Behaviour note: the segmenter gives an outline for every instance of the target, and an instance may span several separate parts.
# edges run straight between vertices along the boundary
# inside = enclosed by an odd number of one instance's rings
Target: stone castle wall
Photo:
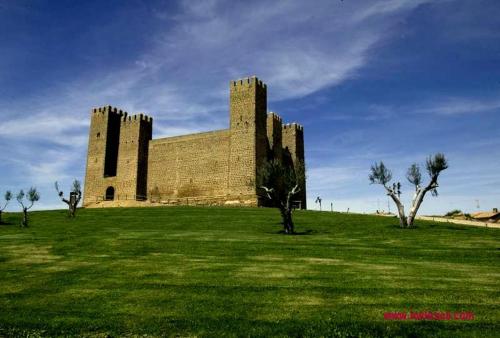
[[[228,174],[230,138],[230,130],[224,130],[198,134],[153,140],[149,146],[148,179],[149,192],[153,199],[167,199],[200,196],[216,196],[228,194]]]
[[[109,106],[92,110],[84,194],[84,207],[106,206],[175,204],[244,205],[263,205],[262,199],[258,197],[257,171],[267,158],[288,158],[291,166],[297,159],[304,160],[303,134],[302,127],[296,124],[283,126],[281,118],[273,113],[267,113],[267,86],[255,77],[230,82],[230,129],[152,140],[152,118],[142,114],[130,116],[125,112]],[[305,193],[300,198],[305,209]]]

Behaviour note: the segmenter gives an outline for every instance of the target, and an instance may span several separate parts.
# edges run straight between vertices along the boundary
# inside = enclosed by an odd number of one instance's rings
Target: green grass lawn
[[[295,213],[297,236],[280,234],[279,213],[273,209],[168,207],[158,208],[80,210],[76,219],[68,219],[62,210],[31,213],[31,228],[19,229],[20,214],[3,214],[6,224],[0,225],[0,336],[43,336],[66,335],[91,336],[157,335],[176,336],[347,336],[411,336],[488,337],[500,333],[500,230],[420,221],[416,229],[400,230],[396,219],[362,215],[304,211]],[[384,312],[404,312],[415,311],[473,311],[474,321],[384,321]]]

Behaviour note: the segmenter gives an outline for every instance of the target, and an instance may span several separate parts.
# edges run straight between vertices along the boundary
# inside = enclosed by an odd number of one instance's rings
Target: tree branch
[[[292,189],[290,192],[291,196],[292,196],[298,193],[299,191],[300,193],[300,188],[298,184],[296,184]]]
[[[271,201],[272,199],[272,195],[270,194],[274,193],[274,188],[271,188],[271,189],[264,186],[262,186],[260,187],[266,191],[266,195]]]

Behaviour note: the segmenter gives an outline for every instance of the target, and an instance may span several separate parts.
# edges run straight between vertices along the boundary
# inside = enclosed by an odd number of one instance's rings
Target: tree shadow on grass
[[[419,225],[413,225],[412,227],[406,228],[402,228],[399,224],[393,223],[395,224],[390,224],[386,226],[386,228],[396,230],[407,231],[418,230],[422,230],[422,227]]]
[[[471,229],[472,228],[466,225],[455,224],[443,223],[432,223],[427,226],[432,229],[436,228],[442,230],[442,229],[451,230],[456,230],[461,231],[465,230],[466,231]]]
[[[436,229],[442,230],[446,229],[447,230],[466,231],[471,229],[471,227],[465,225],[455,224],[453,225],[445,223],[431,223],[429,224],[416,224],[409,228],[401,228],[399,224],[390,224],[386,226],[386,228],[395,230],[398,229],[403,231],[420,230],[432,229],[432,230]]]
[[[313,235],[325,233],[329,233],[326,231],[321,231],[313,230],[309,229],[309,230],[300,231],[296,231],[293,235],[298,236],[309,235]]]
[[[273,231],[265,232],[271,234],[276,234],[290,236],[295,236],[314,235],[318,235],[322,234],[329,233],[329,231],[323,231],[311,230],[311,229],[300,231],[296,231],[292,234],[286,234],[284,230],[282,229],[278,231]]]

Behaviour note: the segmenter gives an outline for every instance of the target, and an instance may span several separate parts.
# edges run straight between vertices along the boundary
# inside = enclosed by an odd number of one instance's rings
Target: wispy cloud
[[[358,167],[321,166],[317,166],[307,171],[308,187],[312,192],[327,191],[337,191],[357,181],[362,177],[366,176],[366,168]]]
[[[411,9],[421,4],[429,2],[425,0],[388,0],[390,1],[374,2],[363,8],[354,16],[354,20],[358,22],[366,20],[375,17],[384,16],[396,13],[402,11]]]
[[[396,119],[404,117],[411,117],[417,115],[433,115],[450,116],[487,113],[500,110],[500,98],[488,96],[483,97],[457,96],[452,97],[448,96],[439,96],[430,98],[428,96],[424,101],[412,102],[407,102],[403,104],[381,104],[375,103],[368,105],[364,114],[340,114],[340,117],[327,117],[327,119],[334,120],[359,120],[376,121],[392,119]]]
[[[456,97],[442,99],[436,102],[427,103],[427,104],[421,107],[416,107],[414,110],[415,113],[447,115],[471,114],[494,111],[500,109],[500,99],[496,98],[492,99],[488,98],[481,100],[476,98]]]
[[[18,142],[21,140],[26,143],[30,140],[35,142],[46,141],[50,141],[57,144],[72,146],[81,146],[86,144],[87,140],[86,136],[81,132],[87,128],[89,123],[88,119],[81,119],[66,115],[61,116],[57,116],[50,114],[42,114],[14,119],[4,122],[0,122],[0,137],[8,138],[12,142]]]

